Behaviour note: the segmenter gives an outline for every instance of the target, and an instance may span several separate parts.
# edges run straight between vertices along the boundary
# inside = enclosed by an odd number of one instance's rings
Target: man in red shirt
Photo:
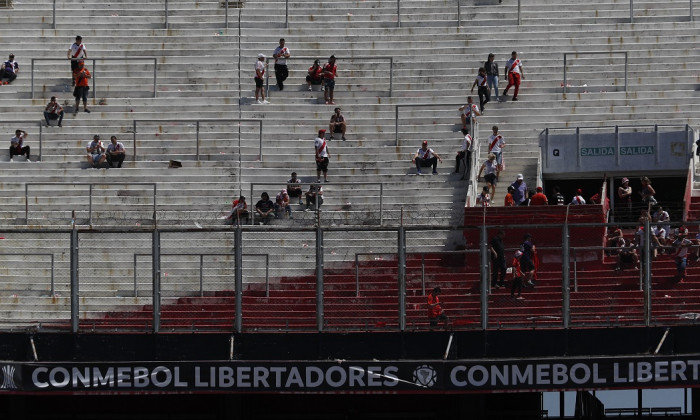
[[[323,66],[323,70],[324,86],[325,88],[324,93],[325,103],[328,105],[334,105],[334,95],[335,79],[337,72],[336,59],[334,55],[331,55],[328,62]]]
[[[530,206],[548,205],[548,201],[547,197],[543,193],[543,188],[541,187],[537,187],[536,192],[530,199]]]
[[[441,291],[440,287],[435,287],[432,291],[428,296],[427,300],[428,306],[428,316],[431,328],[437,326],[439,321],[443,321],[446,326],[449,318],[444,314],[440,304],[439,295]]]

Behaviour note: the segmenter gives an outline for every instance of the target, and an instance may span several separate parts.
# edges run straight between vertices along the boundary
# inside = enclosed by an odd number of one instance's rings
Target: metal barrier
[[[133,160],[136,161],[137,149],[137,130],[139,122],[143,123],[148,122],[163,123],[167,122],[174,123],[190,123],[194,122],[196,126],[195,128],[196,132],[195,136],[196,144],[196,160],[200,161],[200,123],[228,123],[254,122],[259,124],[259,153],[258,158],[261,162],[263,159],[262,147],[263,137],[263,119],[160,119],[156,120],[146,119],[140,120],[133,120]],[[239,139],[238,150],[240,156],[240,129],[239,132]]]
[[[0,253],[1,256],[49,256],[50,258],[51,269],[50,280],[50,285],[49,296],[54,298],[55,292],[55,257],[53,253],[41,253],[25,252],[20,253],[22,254],[6,253]]]
[[[628,52],[626,51],[617,52],[603,51],[585,51],[581,52],[564,52],[563,73],[563,93],[566,94],[567,92],[567,55],[576,55],[574,56],[583,55],[624,55],[624,91],[627,92],[628,84]]]
[[[693,0],[689,0],[689,19],[692,23],[694,21]],[[630,0],[630,23],[634,23],[634,0]]]
[[[108,58],[81,58],[80,60],[93,62],[93,66],[91,75],[92,85],[92,95],[93,99],[97,98],[96,79],[97,81],[96,68],[97,68],[96,61],[135,61],[144,60],[153,61],[154,68],[153,71],[153,98],[155,98],[157,94],[157,57],[130,57],[118,58],[110,57]],[[31,58],[31,99],[35,99],[35,88],[34,80],[35,62],[44,61],[69,61],[74,59],[62,58]]]

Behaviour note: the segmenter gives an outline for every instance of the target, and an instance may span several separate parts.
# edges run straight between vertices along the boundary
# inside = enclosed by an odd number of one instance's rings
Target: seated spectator
[[[334,114],[331,116],[329,126],[330,140],[334,140],[333,133],[340,133],[344,142],[346,139],[345,135],[347,127],[347,122],[344,117],[341,113],[341,109],[337,107],[334,110]]]
[[[237,199],[232,202],[232,208],[230,214],[224,218],[227,224],[234,224],[232,223],[240,224],[246,222],[249,214],[247,209],[247,205],[245,196],[241,196]]]
[[[287,183],[287,189],[289,197],[298,197],[298,204],[303,206],[302,195],[302,189],[299,178],[297,178],[297,173],[292,171],[290,178]]]
[[[421,149],[420,147],[414,156],[412,161],[416,166],[417,171],[417,175],[422,175],[421,168],[424,167],[428,167],[432,166],[433,169],[432,174],[438,174],[437,169],[436,170],[438,161],[442,163],[441,157],[430,148],[428,148],[428,141],[423,141]]]
[[[581,189],[577,189],[576,195],[574,197],[571,202],[572,205],[584,205],[587,203],[586,202],[582,195],[583,193]]]
[[[616,248],[620,247],[619,239],[622,239],[624,247],[624,242],[622,229],[618,226],[614,226],[610,228],[607,238],[606,247],[611,248],[615,247]],[[606,255],[616,255],[619,250],[606,250]]]
[[[475,124],[477,120],[476,117],[481,115],[478,105],[474,104],[471,96],[467,96],[467,104],[463,105],[459,109],[461,116],[461,120],[463,128],[469,127],[472,123]]]
[[[122,143],[117,141],[117,136],[111,136],[111,143],[108,145],[106,153],[106,159],[110,167],[115,167],[115,163],[120,169],[125,158],[125,149]]]
[[[287,214],[290,219],[293,219],[291,206],[290,205],[290,198],[286,189],[282,189],[276,196],[275,209],[277,219],[283,218],[285,213]]]
[[[99,135],[95,135],[92,142],[86,147],[87,153],[87,158],[88,162],[92,168],[97,168],[101,165],[105,163],[106,157],[104,148]]]
[[[313,206],[314,210],[318,209],[322,205],[324,200],[323,197],[323,190],[321,186],[316,184],[311,184],[309,190],[306,194],[306,212]]]
[[[428,310],[428,316],[431,328],[437,326],[440,321],[443,321],[445,326],[446,326],[449,320],[447,316],[443,312],[440,302],[439,296],[441,293],[440,287],[435,287],[429,294],[427,298]]]
[[[628,247],[624,245],[624,238],[622,242],[617,242],[620,244],[618,254],[617,263],[615,269],[616,271],[620,271],[626,268],[632,267],[636,270],[640,269],[639,268],[639,258],[636,251],[634,244],[630,243]]]
[[[536,193],[530,197],[530,205],[535,206],[548,205],[548,200],[545,194],[543,194],[543,188],[538,186],[536,189]]]
[[[44,112],[44,116],[47,127],[50,127],[50,120],[58,120],[58,127],[62,127],[62,122],[64,115],[64,111],[62,106],[58,102],[56,97],[52,96],[49,103],[46,106]]]
[[[15,137],[11,138],[11,144],[9,149],[10,157],[10,161],[13,162],[13,156],[18,155],[16,156],[24,155],[26,156],[26,160],[30,162],[30,146],[25,146],[24,141],[28,136],[27,132],[19,129],[15,131]]]
[[[321,85],[321,90],[324,90],[323,85],[323,76],[322,78],[323,70],[321,66],[318,59],[314,61],[312,66],[308,68],[308,73],[306,77],[307,86],[309,91],[312,91],[312,85]]]
[[[9,54],[9,60],[5,61],[0,69],[0,81],[5,77],[9,80],[1,83],[6,85],[14,81],[18,75],[19,69],[18,63],[13,59],[15,58],[14,54]]]
[[[274,217],[274,203],[271,201],[267,192],[263,192],[261,195],[261,199],[255,205],[255,211],[257,216],[260,220],[259,224],[263,224],[267,225]]]
[[[511,207],[515,206],[515,204],[514,199],[512,194],[514,190],[513,186],[508,186],[507,189],[507,193],[504,199],[504,206],[507,207]]]
[[[670,218],[669,213],[662,208],[663,207],[659,205],[655,208],[655,212],[653,213],[651,221],[654,223],[661,223],[668,237],[670,237],[672,232],[671,233]]]
[[[489,188],[488,186],[484,186],[481,193],[477,196],[476,201],[476,207],[489,207],[490,205],[491,199],[489,193]]]
[[[477,182],[478,182],[485,170],[484,179],[491,192],[491,199],[493,200],[495,197],[495,190],[497,179],[497,169],[496,156],[492,153],[488,155],[488,158],[481,166],[477,176]]]
[[[650,242],[652,249],[652,254],[655,259],[659,254],[663,254],[666,252],[667,238],[668,234],[662,226],[652,226],[651,229]]]

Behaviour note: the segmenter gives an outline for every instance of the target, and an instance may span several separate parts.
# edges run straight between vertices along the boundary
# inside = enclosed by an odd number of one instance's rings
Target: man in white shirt
[[[286,59],[290,58],[290,51],[285,45],[285,39],[279,39],[279,46],[274,50],[273,55],[275,59],[274,70],[275,68],[275,75],[277,82],[277,86],[281,92],[284,88],[284,82],[288,77],[288,69]]]
[[[72,44],[67,53],[67,57],[71,60],[71,70],[72,86],[75,86],[75,75],[78,70],[78,62],[87,58],[86,47],[82,43],[82,37],[77,35],[74,43]]]
[[[314,140],[315,152],[315,158],[317,170],[317,182],[320,183],[321,181],[321,173],[323,173],[325,183],[328,182],[327,171],[328,173],[328,166],[330,155],[328,151],[327,143],[325,139],[326,129],[321,129],[318,133],[318,137]]]
[[[473,121],[474,125],[476,122],[476,117],[481,115],[478,105],[474,104],[471,96],[467,96],[467,104],[459,108],[461,115],[461,120],[464,129],[470,126]],[[469,115],[470,119],[467,119]]]
[[[91,143],[86,147],[87,153],[87,160],[91,167],[96,168],[104,163],[106,158],[105,153],[105,148],[104,148],[99,135],[95,135]]]
[[[16,156],[25,155],[28,162],[30,158],[30,146],[25,146],[24,141],[28,136],[27,132],[23,130],[15,130],[15,137],[11,138],[11,144],[9,149],[10,157],[10,161],[13,162],[13,156],[18,155]]]
[[[266,72],[265,57],[261,52],[258,56],[258,59],[255,66],[255,78],[254,78],[256,86],[255,95],[256,102],[259,104],[266,104],[270,103],[265,99],[265,90],[263,85],[265,70]],[[261,96],[262,100],[259,99]]]
[[[503,137],[499,132],[498,126],[493,126],[492,129],[493,134],[489,137],[488,141],[489,149],[489,153],[493,153],[496,157],[496,161],[498,166],[498,170],[499,174],[503,167],[503,157],[502,155],[503,149],[507,146]]]
[[[64,116],[64,111],[62,106],[58,102],[57,98],[54,96],[52,96],[49,103],[45,106],[44,116],[47,128],[50,126],[50,120],[58,119],[58,127],[62,127],[62,120]]]
[[[422,147],[418,149],[412,160],[412,161],[416,166],[417,171],[417,175],[422,175],[421,168],[424,167],[428,167],[432,166],[433,169],[432,174],[434,175],[438,174],[437,169],[437,162],[443,163],[441,157],[430,148],[428,148],[428,142],[423,140]]]
[[[513,51],[511,55],[511,59],[506,62],[505,70],[506,72],[506,77],[509,83],[503,93],[503,96],[506,96],[508,91],[511,86],[515,86],[512,101],[517,101],[517,98],[521,81],[525,79],[521,60],[517,58],[517,52]]]
[[[471,168],[471,163],[472,145],[473,141],[468,128],[463,128],[462,133],[464,137],[461,148],[456,155],[455,173],[459,173],[460,162],[463,160],[465,164],[465,170],[464,174],[461,179],[469,179],[469,176]]]
[[[110,167],[115,167],[121,168],[123,162],[125,158],[125,149],[122,143],[117,141],[117,136],[111,136],[111,143],[108,145],[106,153],[106,159]]]

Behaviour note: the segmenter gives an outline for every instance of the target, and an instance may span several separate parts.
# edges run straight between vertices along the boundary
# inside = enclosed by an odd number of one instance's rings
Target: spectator
[[[310,184],[310,187],[306,194],[306,206],[305,210],[307,211],[313,206],[315,211],[322,205],[324,201],[323,196],[323,190],[321,185],[317,184]]]
[[[260,220],[259,224],[263,224],[267,225],[274,216],[274,209],[275,211],[274,203],[271,201],[267,192],[263,192],[261,195],[261,199],[255,205],[255,211]]]
[[[611,248],[620,248],[620,240],[621,238],[624,247],[624,241],[622,229],[618,226],[614,226],[610,228],[607,238],[606,247]],[[610,256],[615,255],[620,250],[606,250],[605,253]]]
[[[341,113],[341,109],[337,107],[334,110],[334,114],[331,116],[329,124],[330,140],[334,140],[333,133],[341,133],[342,139],[344,142],[346,139],[345,135],[347,127],[347,123],[344,117]]]
[[[469,127],[472,123],[476,124],[476,116],[482,116],[477,105],[473,103],[473,99],[470,95],[467,98],[467,104],[462,106],[458,109],[461,114],[461,121],[464,129],[465,128]]]
[[[668,236],[672,235],[671,234],[670,218],[669,213],[662,208],[659,204],[655,209],[651,219],[653,223],[663,223],[663,228]]]
[[[58,127],[62,127],[62,122],[64,115],[64,111],[62,106],[58,102],[56,97],[52,96],[49,103],[46,106],[44,112],[44,116],[47,127],[50,127],[50,120],[58,120]]]
[[[602,204],[602,200],[603,188],[602,185],[598,192],[589,198],[590,203],[598,205]],[[605,196],[605,202],[608,207],[609,207],[609,198]]]
[[[30,161],[30,146],[24,146],[24,140],[28,137],[28,133],[26,131],[17,129],[15,132],[15,136],[11,138],[11,144],[9,149],[10,157],[10,162],[13,162],[13,156],[25,155],[28,162]]]
[[[414,156],[412,161],[416,166],[417,171],[417,175],[422,175],[421,168],[424,167],[428,167],[432,166],[433,169],[432,174],[434,175],[438,174],[437,169],[437,162],[443,163],[441,157],[430,148],[428,148],[428,141],[423,141],[421,149],[420,147]]]
[[[276,218],[280,219],[283,218],[285,213],[288,215],[289,219],[293,219],[291,206],[290,205],[290,198],[286,189],[282,189],[276,196],[275,209],[276,214]]]
[[[227,224],[233,224],[234,222],[238,225],[240,225],[242,220],[245,224],[249,214],[247,208],[246,197],[241,195],[239,198],[233,201],[232,206],[231,212],[225,218]]]
[[[89,113],[91,112],[87,107],[87,100],[89,89],[89,79],[91,79],[91,75],[88,69],[84,65],[84,63],[81,59],[78,63],[78,68],[75,74],[75,86],[73,94],[76,100],[74,111],[74,115],[77,115],[81,97],[83,102],[84,112]]]
[[[621,207],[625,207],[627,211],[627,216],[631,219],[632,209],[632,189],[629,183],[629,178],[623,177],[621,181],[621,185],[619,186],[617,191],[618,201]]]
[[[327,143],[325,139],[325,133],[327,131],[323,129],[318,131],[318,136],[315,140],[315,158],[317,170],[317,182],[320,183],[321,181],[321,173],[323,173],[325,183],[329,181],[327,175],[330,155],[328,151]]]
[[[565,197],[561,194],[559,186],[555,186],[552,191],[553,191],[552,201],[558,205],[565,205]]]
[[[111,136],[110,143],[107,148],[106,153],[106,159],[109,167],[115,167],[121,168],[123,162],[125,158],[125,150],[124,145],[120,142],[118,142],[116,136]]]
[[[573,198],[571,202],[572,205],[584,205],[587,203],[586,202],[582,195],[583,193],[581,189],[577,189],[576,195]]]
[[[503,150],[506,146],[504,139],[500,133],[498,126],[492,126],[492,134],[489,138],[489,153],[493,153],[496,157],[496,161],[498,165],[497,170],[497,179],[503,168]]]
[[[519,88],[521,81],[525,79],[521,60],[517,58],[517,52],[513,51],[511,54],[511,59],[506,62],[506,77],[508,81],[508,84],[503,93],[504,98],[507,94],[507,93],[511,86],[514,86],[514,93],[512,101],[517,101],[518,99]]]
[[[634,268],[635,270],[639,270],[639,258],[634,246],[631,242],[629,246],[625,246],[625,242],[623,238],[619,238],[617,242],[618,246],[617,256],[617,261],[615,269],[616,271],[620,271],[630,266]]]
[[[490,206],[491,199],[489,195],[489,188],[488,186],[484,186],[481,193],[477,196],[475,206],[488,207]]]
[[[548,201],[547,197],[543,193],[543,188],[538,186],[536,189],[536,193],[530,197],[530,205],[534,206],[547,205],[548,205]]]
[[[315,60],[312,66],[308,68],[308,73],[306,77],[307,86],[309,91],[312,91],[312,85],[321,85],[321,90],[324,90],[323,83],[323,70],[320,64],[318,59]]]
[[[497,169],[496,158],[494,154],[490,153],[488,156],[488,158],[482,165],[477,176],[477,183],[481,176],[484,172],[484,179],[490,189],[491,193],[491,198],[494,199],[495,197],[495,191],[497,176]]]
[[[499,101],[498,84],[498,76],[499,72],[497,63],[495,61],[495,56],[493,53],[489,53],[487,61],[483,64],[487,75],[487,82],[490,90],[495,96],[496,101]]]
[[[522,174],[518,174],[515,181],[511,184],[514,190],[512,193],[514,201],[516,206],[523,205],[526,203],[527,193],[527,186],[525,182]]]
[[[106,159],[105,150],[101,141],[99,135],[94,135],[92,142],[90,142],[86,148],[87,152],[87,160],[91,167],[97,168],[104,163]]]
[[[298,204],[303,205],[302,196],[302,189],[299,178],[297,178],[297,173],[292,171],[291,177],[287,182],[287,190],[290,197],[298,197]]]
[[[641,196],[643,202],[647,204],[653,205],[657,202],[654,196],[655,195],[655,191],[651,184],[651,182],[648,177],[645,176],[640,178],[641,183],[643,187],[639,193]]]
[[[523,282],[525,286],[531,287],[535,287],[534,279],[536,268],[536,251],[535,246],[532,241],[532,235],[528,233],[524,235],[524,241],[521,245],[520,250],[522,251],[522,255],[520,259],[520,265],[523,275]]]
[[[456,160],[455,173],[459,173],[460,162],[464,161],[465,166],[465,170],[464,174],[461,179],[469,179],[470,172],[471,168],[471,163],[472,147],[473,141],[468,128],[463,128],[461,131],[464,136],[461,147],[461,150],[458,151],[456,155]]]
[[[507,192],[504,199],[504,206],[507,207],[511,207],[515,205],[514,199],[512,194],[514,190],[513,186],[508,186],[507,188]]]
[[[274,50],[273,55],[275,59],[274,70],[275,68],[275,75],[277,82],[277,86],[281,92],[284,88],[284,82],[288,77],[288,69],[286,60],[290,57],[290,51],[285,45],[285,39],[279,39],[279,46]]]
[[[334,95],[335,79],[337,76],[337,72],[336,59],[334,55],[331,55],[328,62],[323,66],[324,88],[324,97],[326,105],[335,105],[334,99]]]
[[[506,264],[505,251],[505,246],[503,240],[505,236],[505,231],[499,230],[497,234],[492,238],[490,244],[491,266],[491,286],[495,288],[505,287]]]
[[[446,327],[448,322],[448,317],[444,314],[441,306],[439,296],[441,293],[440,287],[435,287],[429,294],[427,298],[428,310],[428,314],[429,322],[431,327],[436,327],[441,320],[444,324]]]
[[[264,63],[265,59],[265,55],[261,52],[258,56],[258,60],[255,66],[255,77],[254,79],[256,87],[255,94],[255,99],[258,104],[270,104],[265,98],[265,90],[263,84],[264,80],[264,76],[266,69],[267,65]],[[262,100],[259,99],[262,98]]]
[[[653,253],[654,258],[660,254],[666,253],[666,249],[668,233],[662,226],[651,226],[651,242]]]
[[[677,272],[676,279],[679,283],[685,281],[686,275],[687,260],[689,249],[693,242],[687,239],[688,230],[685,226],[681,226],[678,230],[675,241],[673,242],[673,246],[675,249],[674,257],[676,264],[676,268]]]
[[[9,59],[3,63],[2,68],[0,68],[0,80],[5,78],[9,80],[1,83],[6,85],[9,84],[15,80],[19,71],[19,67],[17,62],[13,59],[15,58],[14,54],[9,54]]]
[[[71,68],[72,86],[75,86],[76,82],[75,77],[76,74],[79,70],[79,62],[87,58],[86,47],[82,43],[82,36],[76,36],[75,42],[72,44],[67,53],[67,58],[71,60]]]
[[[521,295],[522,290],[523,286],[523,274],[521,266],[521,261],[523,253],[519,250],[517,250],[514,255],[514,258],[512,262],[513,281],[511,287],[511,297],[515,297],[516,288],[518,293],[516,299],[521,300],[525,299]]]
[[[474,87],[478,85],[478,95],[480,100],[480,104],[481,114],[485,113],[485,104],[490,101],[490,91],[487,85],[487,79],[486,70],[483,68],[479,68],[477,76],[471,88],[471,93],[473,93]]]

